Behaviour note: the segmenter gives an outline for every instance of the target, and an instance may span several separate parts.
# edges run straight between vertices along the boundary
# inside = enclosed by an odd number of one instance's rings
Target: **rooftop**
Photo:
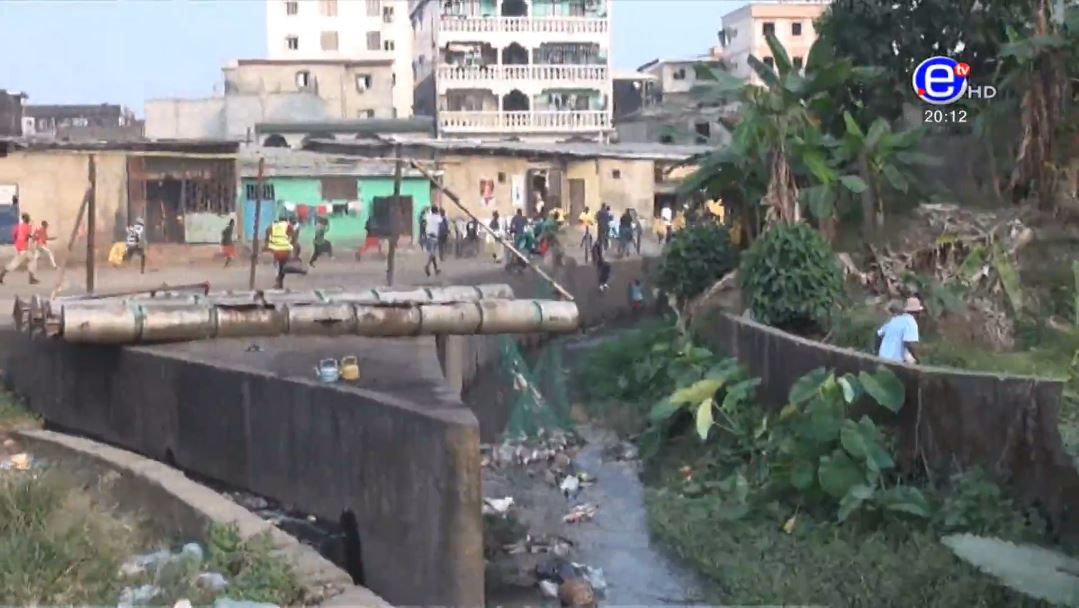
[[[123,114],[123,108],[118,104],[28,104],[23,107],[25,116],[37,118],[50,117],[62,118],[66,117],[73,118],[91,116],[113,116],[118,117]]]
[[[277,65],[288,66],[322,65],[341,66],[379,66],[390,65],[394,62],[392,58],[350,59],[275,59],[235,59],[225,66],[225,69],[246,66],[257,66],[262,65],[273,66]]]
[[[410,139],[400,141],[403,145],[450,153],[496,154],[588,158],[612,158],[654,160],[684,160],[712,150],[710,146],[676,145],[653,143],[629,143],[607,144],[584,142],[539,143],[508,141]],[[355,154],[385,149],[394,143],[392,139],[384,137],[379,139],[347,141],[315,139],[309,142],[308,149],[318,151],[345,154]]]
[[[153,140],[143,139],[124,141],[79,141],[75,142],[50,139],[28,138],[0,138],[0,145],[12,150],[46,151],[51,150],[76,151],[112,151],[158,153],[231,155],[237,153],[239,146],[238,142],[215,140]]]
[[[417,116],[411,118],[389,119],[382,119],[374,118],[355,120],[314,121],[313,122],[259,123],[255,125],[255,132],[260,135],[295,133],[353,133],[358,134],[399,133],[410,133],[414,132],[429,133],[434,133],[434,119],[426,116]]]
[[[394,175],[395,163],[389,160],[354,157],[283,148],[263,147],[250,147],[240,151],[237,162],[237,171],[241,177],[257,177],[259,158],[265,159],[264,177],[343,176],[385,176]],[[407,167],[403,170],[403,177],[420,177],[419,173]]]

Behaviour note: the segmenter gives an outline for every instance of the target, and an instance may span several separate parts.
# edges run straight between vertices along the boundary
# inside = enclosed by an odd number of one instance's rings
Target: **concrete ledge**
[[[448,387],[440,370],[433,338],[382,340],[355,337],[208,341],[164,346],[120,348],[88,347],[26,337],[12,330],[0,334],[5,381],[52,425],[119,446],[334,522],[352,514],[360,537],[362,555],[348,564],[349,571],[363,563],[364,584],[395,605],[479,605],[483,604],[483,557],[478,423]],[[363,377],[358,386],[315,382],[314,366],[321,358],[359,355]]]
[[[1079,534],[1079,473],[1063,446],[1058,427],[1062,382],[1056,380],[892,363],[864,353],[812,341],[742,318],[718,311],[695,324],[694,331],[714,349],[735,356],[748,371],[762,379],[760,394],[766,404],[780,407],[786,402],[790,387],[801,376],[822,366],[844,373],[875,370],[881,364],[895,372],[906,388],[906,403],[898,416],[881,417],[898,430],[900,455],[907,467],[928,469],[932,474],[947,475],[957,467],[980,466],[1010,487],[1027,503],[1037,504],[1063,532],[1070,535]]]
[[[23,431],[16,434],[35,456],[57,463],[95,492],[114,501],[118,509],[146,516],[154,527],[173,537],[204,539],[210,524],[235,524],[244,539],[268,532],[276,548],[293,567],[304,590],[306,604],[332,604],[342,598],[355,606],[390,606],[386,602],[365,588],[354,586],[348,574],[296,539],[220,494],[189,479],[176,469],[133,453],[86,439],[49,431]]]

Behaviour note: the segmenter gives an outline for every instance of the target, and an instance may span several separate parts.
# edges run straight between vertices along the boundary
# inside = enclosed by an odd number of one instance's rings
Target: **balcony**
[[[608,111],[526,111],[510,112],[488,111],[443,111],[438,113],[439,131],[458,134],[469,133],[555,133],[581,131],[602,131],[610,129],[611,121]]]
[[[592,82],[605,82],[608,78],[608,68],[604,65],[503,65],[475,66],[455,66],[442,64],[437,68],[437,82],[451,84],[474,84],[511,81]]]
[[[478,33],[495,33],[499,32],[514,33],[594,34],[607,34],[609,25],[607,18],[575,17],[481,17],[442,16],[440,20],[440,31],[445,32]]]

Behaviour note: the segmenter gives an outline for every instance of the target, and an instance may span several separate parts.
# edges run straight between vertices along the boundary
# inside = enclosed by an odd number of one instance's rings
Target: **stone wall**
[[[348,510],[357,518],[366,586],[398,605],[482,605],[483,573],[479,439],[476,419],[445,386],[431,339],[384,340],[355,338],[225,340],[152,347],[109,348],[72,345],[58,341],[36,340],[10,330],[0,338],[5,381],[52,425],[126,448],[335,522]],[[364,375],[363,388],[322,384],[314,380],[313,368],[318,359],[358,354]]]
[[[897,427],[901,460],[908,467],[929,471],[932,475],[943,476],[958,469],[979,465],[1016,491],[1028,503],[1037,504],[1065,534],[1079,534],[1079,520],[1068,515],[1079,508],[1079,472],[1064,449],[1057,424],[1062,382],[1054,380],[964,371],[954,369],[886,363],[876,357],[811,341],[727,313],[716,313],[696,324],[695,332],[716,350],[735,356],[748,371],[762,379],[759,394],[767,404],[779,407],[786,402],[791,384],[802,375],[822,366],[844,373],[871,371],[884,363],[898,375],[906,388],[906,402],[898,416],[883,420]]]

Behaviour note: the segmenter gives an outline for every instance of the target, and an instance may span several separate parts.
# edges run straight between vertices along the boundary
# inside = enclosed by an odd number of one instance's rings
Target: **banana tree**
[[[867,187],[857,175],[842,175],[841,168],[829,162],[831,143],[820,129],[842,105],[844,97],[839,92],[846,91],[852,82],[870,82],[881,74],[877,69],[856,67],[848,60],[837,60],[826,45],[815,44],[809,54],[804,73],[795,67],[784,47],[772,33],[766,36],[773,60],[773,68],[752,55],[748,61],[760,83],[748,83],[710,65],[697,68],[698,80],[703,83],[695,92],[702,104],[717,105],[727,103],[738,104],[740,117],[733,130],[730,144],[696,160],[699,169],[681,186],[683,194],[703,190],[712,195],[721,195],[728,204],[734,201],[745,210],[756,207],[766,209],[766,219],[791,222],[802,221],[805,202],[800,190],[833,183],[856,192]]]
[[[848,111],[843,116],[846,132],[834,148],[835,158],[839,165],[855,168],[860,178],[857,188],[849,188],[861,196],[864,230],[868,235],[883,227],[885,202],[888,195],[896,194],[905,196],[923,194],[917,186],[917,173],[919,168],[939,165],[938,159],[919,151],[924,132],[921,128],[895,133],[886,119],[878,117],[865,131]]]

